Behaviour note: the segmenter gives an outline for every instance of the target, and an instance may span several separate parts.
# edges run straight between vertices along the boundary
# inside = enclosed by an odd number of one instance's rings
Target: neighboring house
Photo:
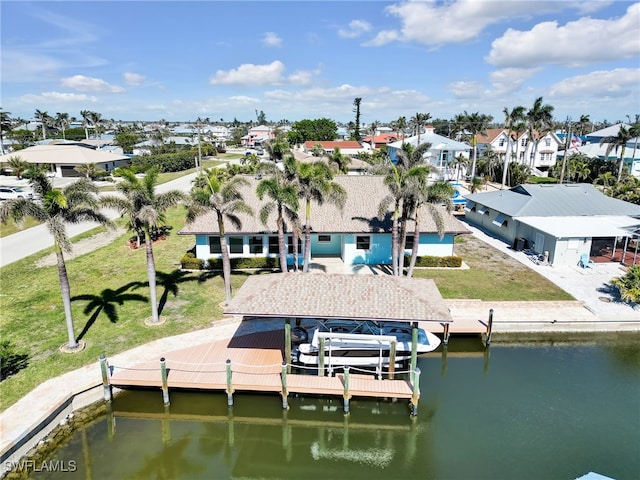
[[[526,165],[544,172],[556,164],[557,160],[558,150],[564,146],[563,141],[553,132],[546,132],[537,142],[537,148],[535,142],[529,141],[529,132],[521,132],[517,138],[513,139],[509,151],[512,161]],[[506,129],[490,129],[484,134],[477,134],[476,138],[479,156],[485,150],[490,147],[494,151],[503,159],[507,151],[508,137]]]
[[[472,147],[464,143],[453,140],[435,133],[433,126],[427,126],[424,132],[419,135],[412,136],[402,140],[388,144],[387,149],[390,159],[393,163],[397,163],[397,151],[402,149],[403,144],[410,144],[417,148],[418,144],[430,143],[431,147],[424,155],[425,163],[433,167],[435,177],[447,179],[451,179],[455,178],[455,169],[449,166],[453,159],[460,155],[469,158],[469,153]]]
[[[171,136],[163,138],[163,144],[167,145],[173,143],[177,146],[184,147],[198,146],[198,141],[197,136],[192,138],[181,136]],[[161,143],[155,139],[149,139],[134,145],[132,151],[133,155],[151,155],[153,147],[158,147]]]
[[[470,222],[518,249],[527,247],[539,254],[548,255],[549,262],[554,265],[576,265],[582,254],[601,257],[604,250],[612,252],[617,248],[623,248],[628,241],[634,238],[634,229],[640,228],[640,206],[605,196],[591,184],[567,184],[535,185],[527,184],[508,189],[466,195],[465,218]]]
[[[242,137],[241,142],[242,146],[249,147],[259,147],[264,142],[275,137],[275,129],[272,127],[264,125],[259,125],[261,126],[252,127],[244,137]]]
[[[347,167],[348,170],[347,175],[360,175],[369,174],[371,170],[371,164],[356,157],[351,157]],[[320,157],[294,149],[293,152],[294,158],[301,163],[311,163],[313,162],[322,161],[329,164],[329,159],[327,155],[324,155]]]
[[[102,150],[97,150],[83,146],[78,145],[58,144],[53,143],[46,145],[38,145],[24,149],[19,151],[19,155],[25,162],[33,164],[50,165],[55,177],[78,177],[83,175],[75,171],[75,167],[84,164],[95,164],[97,168],[109,172],[116,168],[130,165],[130,158],[125,155],[119,155]],[[7,162],[12,155],[8,154],[0,156],[0,162]]]
[[[371,150],[364,148],[358,141],[306,141],[303,145],[303,151],[308,154],[312,154],[315,146],[319,144],[326,154],[333,154],[338,147],[341,154],[350,157],[354,157],[363,152],[368,152]]]
[[[339,257],[347,264],[391,264],[391,242],[392,210],[382,220],[377,217],[379,204],[389,191],[383,182],[383,176],[336,176],[334,180],[347,190],[346,204],[342,211],[335,206],[326,202],[321,206],[314,202],[311,208],[311,257],[324,256]],[[257,213],[266,201],[262,202],[257,198],[255,191],[259,180],[250,176],[244,176],[251,183],[242,190],[245,200],[256,212],[256,216],[238,215],[242,223],[241,229],[237,229],[229,222],[225,223],[227,242],[229,246],[231,257],[279,257],[276,219],[275,214],[270,215],[267,227],[260,222]],[[418,250],[419,255],[447,256],[452,254],[455,235],[470,233],[462,223],[442,209],[445,222],[445,233],[442,239],[438,236],[436,225],[426,211],[421,214],[422,224]],[[221,257],[219,233],[215,213],[207,213],[181,229],[179,235],[195,235],[195,257],[205,260]],[[292,227],[285,221],[289,264],[293,263]],[[302,234],[299,243],[299,261],[302,262],[304,238]],[[405,255],[411,254],[413,235],[409,235]],[[305,205],[301,202],[299,214],[303,223]],[[414,229],[414,222],[409,222],[408,231],[412,233]]]
[[[379,148],[383,146],[397,141],[402,138],[395,134],[391,133],[377,133],[374,138],[374,148]],[[361,142],[371,144],[371,137],[370,135],[363,138]]]

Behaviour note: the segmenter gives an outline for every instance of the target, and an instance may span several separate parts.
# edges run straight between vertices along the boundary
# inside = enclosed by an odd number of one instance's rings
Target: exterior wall
[[[391,234],[386,234],[365,233],[361,234],[343,234],[343,240],[344,244],[343,249],[343,260],[345,264],[391,264]],[[356,236],[370,236],[370,249],[366,250],[358,249],[356,243]]]
[[[491,209],[487,209],[485,213],[479,213],[477,210],[469,211],[465,210],[465,218],[467,219],[473,224],[503,240],[508,244],[512,245],[515,238],[521,236],[527,237],[519,232],[517,222],[510,217],[506,217],[507,225],[498,226],[492,222],[496,219],[499,213]],[[479,207],[477,204],[475,210]]]
[[[556,240],[553,259],[553,265],[577,265],[583,252],[589,255],[591,247],[591,238],[577,237],[575,238],[561,238]]]
[[[323,235],[311,234],[311,250],[312,256],[319,255],[333,255],[338,256],[341,254],[342,240],[342,235],[338,234],[331,234]],[[328,242],[318,240],[320,236],[326,236],[330,236],[331,240]]]

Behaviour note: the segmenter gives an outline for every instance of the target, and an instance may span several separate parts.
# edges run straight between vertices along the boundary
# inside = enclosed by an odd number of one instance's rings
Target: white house
[[[466,195],[465,217],[468,221],[518,249],[528,247],[538,254],[546,252],[550,263],[554,265],[576,265],[583,253],[595,257],[609,258],[613,261],[620,261],[615,255],[630,242],[638,242],[636,231],[640,228],[640,206],[606,196],[590,184],[551,184],[539,185],[525,184],[506,190],[500,190]]]
[[[389,191],[383,182],[383,176],[365,175],[342,175],[334,178],[347,192],[346,204],[342,210],[326,201],[321,206],[314,202],[311,208],[311,256],[338,257],[346,264],[391,264],[392,240],[391,236],[392,216],[391,209],[382,219],[378,218],[378,206]],[[225,225],[225,233],[230,252],[231,258],[262,257],[278,257],[279,253],[275,212],[270,216],[266,225],[260,222],[259,217],[238,213],[242,225],[238,228],[231,224]],[[435,222],[426,210],[420,215],[421,223],[418,251],[418,256],[453,256],[454,237],[459,234],[470,233],[466,227],[452,215],[441,209],[445,224],[444,235],[439,237]],[[179,235],[195,235],[195,257],[205,260],[221,257],[220,238],[214,213],[208,213],[201,216],[180,230]],[[251,176],[244,176],[250,184],[241,190],[245,200],[257,213],[268,199],[260,202],[255,192],[259,180]],[[289,264],[293,263],[292,226],[285,220],[286,240]],[[410,220],[408,227],[409,234],[405,254],[411,254],[414,226]],[[299,260],[302,261],[304,242],[302,237],[299,241]],[[300,204],[300,218],[304,218],[304,204]]]

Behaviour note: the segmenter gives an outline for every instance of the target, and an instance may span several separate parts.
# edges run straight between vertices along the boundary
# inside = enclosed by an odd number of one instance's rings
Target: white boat
[[[412,328],[410,324],[399,322],[374,322],[370,321],[360,322],[344,320],[330,320],[321,323],[314,329],[309,343],[301,343],[297,350],[297,362],[303,365],[318,366],[321,339],[324,339],[324,361],[327,368],[335,366],[389,367],[391,346],[395,342],[396,351],[395,362],[398,367],[402,362],[410,360],[412,347]],[[433,351],[442,343],[436,335],[419,328],[417,343],[417,355]]]

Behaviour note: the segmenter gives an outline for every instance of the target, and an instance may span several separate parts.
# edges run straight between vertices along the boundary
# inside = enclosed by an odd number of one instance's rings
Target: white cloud
[[[75,76],[64,78],[61,81],[62,86],[75,89],[75,90],[83,92],[104,93],[121,93],[125,91],[125,89],[119,86],[112,85],[101,79],[89,77],[82,75],[75,75]]]
[[[126,84],[134,86],[138,86],[143,84],[146,80],[145,76],[135,73],[129,72],[125,72],[123,75]]]
[[[270,47],[281,47],[283,42],[282,38],[277,35],[276,33],[272,32],[266,32],[263,37],[262,42],[265,46]]]
[[[491,50],[486,59],[488,63],[502,67],[527,67],[541,65],[558,65],[568,67],[576,67],[603,61],[637,57],[640,53],[640,43],[637,38],[640,30],[640,2],[628,7],[625,15],[617,19],[608,20],[583,18],[560,27],[556,21],[539,23],[529,31],[507,30],[503,36],[493,41]]]
[[[406,2],[386,7],[386,11],[391,15],[399,18],[402,24],[401,34],[393,31],[380,32],[369,45],[381,45],[390,41],[399,40],[435,46],[451,43],[461,43],[473,40],[485,30],[488,26],[516,16],[527,16],[549,12],[556,12],[558,8],[562,8],[558,2],[548,1],[542,1],[536,2],[534,7],[531,2],[513,1],[490,1],[462,0],[455,2],[437,2],[436,1]]]
[[[8,47],[3,46],[1,50],[2,70],[2,82],[21,82],[41,80],[44,77],[51,76],[61,65],[59,61],[47,55],[12,49]]]
[[[288,76],[285,75],[285,65],[280,61],[276,61],[265,65],[243,64],[236,68],[226,71],[218,70],[210,80],[211,85],[263,86],[274,85],[291,84],[304,85],[309,83],[316,72],[299,70]]]
[[[62,105],[84,103],[97,103],[97,97],[84,94],[80,94],[57,92],[51,91],[53,92],[43,92],[39,94],[27,94],[19,97],[18,101],[23,104],[30,105],[42,105],[45,109],[50,108],[43,106],[54,105]]]
[[[348,28],[340,28],[338,31],[338,35],[342,38],[355,38],[360,36],[365,33],[370,31],[373,28],[369,22],[362,20],[353,20],[349,23]]]
[[[399,32],[394,30],[385,30],[377,33],[377,34],[373,39],[363,43],[363,46],[379,46],[384,45],[393,41],[400,40],[401,36]]]
[[[505,68],[491,72],[490,77],[493,88],[493,94],[497,96],[502,96],[517,91],[527,79],[531,78],[531,77],[540,70],[536,68]]]
[[[451,92],[456,98],[476,98],[480,95],[482,95],[483,90],[483,86],[480,82],[476,81],[457,81],[449,84],[448,88]]]
[[[640,69],[620,68],[607,71],[595,71],[587,74],[574,76],[553,84],[550,88],[550,98],[579,97],[601,98],[622,97],[629,97],[635,92],[636,98],[640,89]]]

